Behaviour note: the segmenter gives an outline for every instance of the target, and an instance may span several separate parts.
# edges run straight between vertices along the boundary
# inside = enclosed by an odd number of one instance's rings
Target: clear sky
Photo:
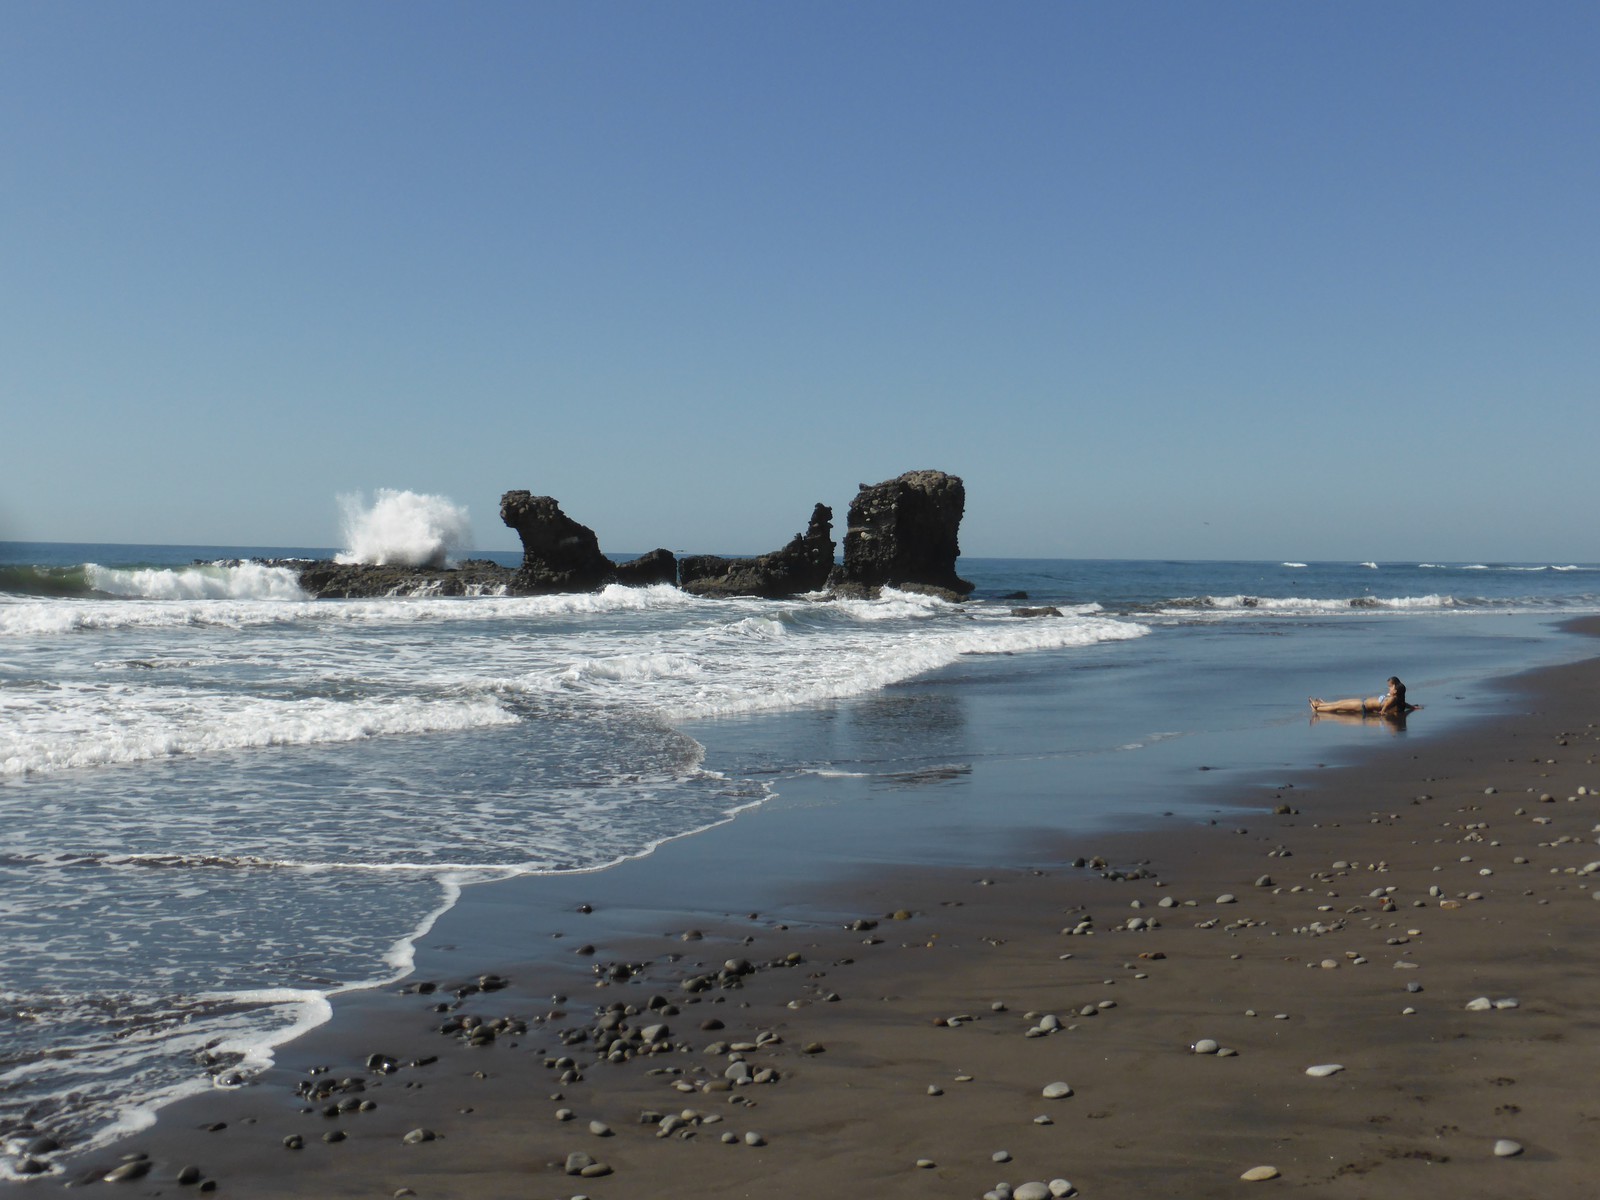
[[[504,489],[552,494],[610,550],[764,551],[798,532],[818,499],[843,516],[856,485],[931,466],[965,477],[968,555],[1600,561],[1600,3],[1453,0],[755,3],[727,0],[478,3],[4,0],[0,24],[0,539],[337,545],[340,493],[389,487],[441,494],[469,507],[479,548],[515,547],[497,512]]]

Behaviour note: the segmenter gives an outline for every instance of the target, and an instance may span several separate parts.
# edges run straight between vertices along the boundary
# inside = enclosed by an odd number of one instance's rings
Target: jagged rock
[[[814,507],[806,531],[798,534],[780,550],[753,558],[731,559],[708,555],[685,557],[678,562],[679,586],[693,594],[703,596],[754,596],[777,598],[823,589],[834,566],[835,543],[832,537],[832,509],[818,502]]]
[[[849,510],[842,565],[833,571],[827,585],[838,593],[874,595],[885,585],[962,599],[974,589],[972,584],[956,576],[955,565],[959,556],[958,531],[964,508],[964,486],[961,478],[938,471],[913,471],[876,485],[861,484]]]
[[[1033,606],[1031,607],[1014,607],[1009,611],[1012,616],[1023,618],[1059,617],[1063,615],[1059,609],[1054,606]]]
[[[511,490],[502,495],[501,516],[504,523],[518,533],[523,546],[523,562],[517,574],[515,590],[520,594],[592,591],[616,578],[616,566],[601,553],[594,531],[565,515],[554,497],[532,495],[524,490]]]
[[[658,548],[630,561],[616,563],[616,582],[630,586],[646,586],[656,584],[677,584],[678,564],[676,557],[666,549]]]

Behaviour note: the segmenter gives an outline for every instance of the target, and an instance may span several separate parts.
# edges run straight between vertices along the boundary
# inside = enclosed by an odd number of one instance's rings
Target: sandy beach
[[[886,844],[879,869],[818,870],[812,887],[762,875],[755,815],[606,873],[479,887],[423,943],[415,976],[391,989],[340,997],[332,1021],[287,1047],[255,1086],[194,1097],[165,1109],[155,1127],[67,1164],[65,1180],[80,1185],[120,1174],[120,1195],[531,1197],[955,1196],[1224,1197],[1287,1189],[1318,1197],[1579,1196],[1592,1190],[1600,1110],[1585,1082],[1600,1045],[1593,1005],[1600,960],[1593,938],[1600,815],[1600,659],[1509,680],[1495,716],[1434,736],[1418,713],[1407,737],[1381,736],[1357,766],[1302,770],[1238,797],[1238,814],[1085,839],[1042,830],[1018,860],[933,868],[898,865]]]

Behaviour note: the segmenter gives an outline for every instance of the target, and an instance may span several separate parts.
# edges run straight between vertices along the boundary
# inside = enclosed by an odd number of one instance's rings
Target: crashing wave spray
[[[343,533],[347,549],[335,557],[339,563],[442,568],[472,543],[468,511],[445,497],[379,488],[370,507],[361,493],[340,495],[338,499],[343,513]]]

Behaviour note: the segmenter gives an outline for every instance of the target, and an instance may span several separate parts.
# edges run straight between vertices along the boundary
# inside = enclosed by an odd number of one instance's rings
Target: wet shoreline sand
[[[476,888],[421,947],[418,973],[400,987],[338,997],[332,1021],[288,1047],[256,1086],[173,1104],[153,1128],[66,1164],[69,1181],[98,1180],[136,1153],[150,1170],[115,1187],[128,1196],[186,1195],[214,1180],[217,1193],[244,1196],[594,1197],[807,1196],[838,1191],[979,1197],[998,1186],[1067,1180],[1084,1196],[1230,1196],[1270,1187],[1329,1197],[1579,1195],[1589,1190],[1599,1158],[1600,1107],[1583,1086],[1600,1042],[1592,1001],[1600,975],[1592,863],[1600,814],[1600,659],[1510,680],[1498,715],[1435,737],[1385,739],[1355,766],[1298,772],[1211,827],[1186,821],[1101,837],[1041,833],[1017,866],[897,867],[836,873],[788,900],[743,853],[759,830],[689,839],[611,874]],[[768,909],[752,914],[730,903],[744,887]],[[573,1153],[596,1160],[588,1175],[566,1173]],[[1240,1179],[1260,1166],[1277,1171],[1270,1183]],[[462,1017],[502,1026],[474,1035]],[[1208,1038],[1233,1054],[1194,1053]]]

